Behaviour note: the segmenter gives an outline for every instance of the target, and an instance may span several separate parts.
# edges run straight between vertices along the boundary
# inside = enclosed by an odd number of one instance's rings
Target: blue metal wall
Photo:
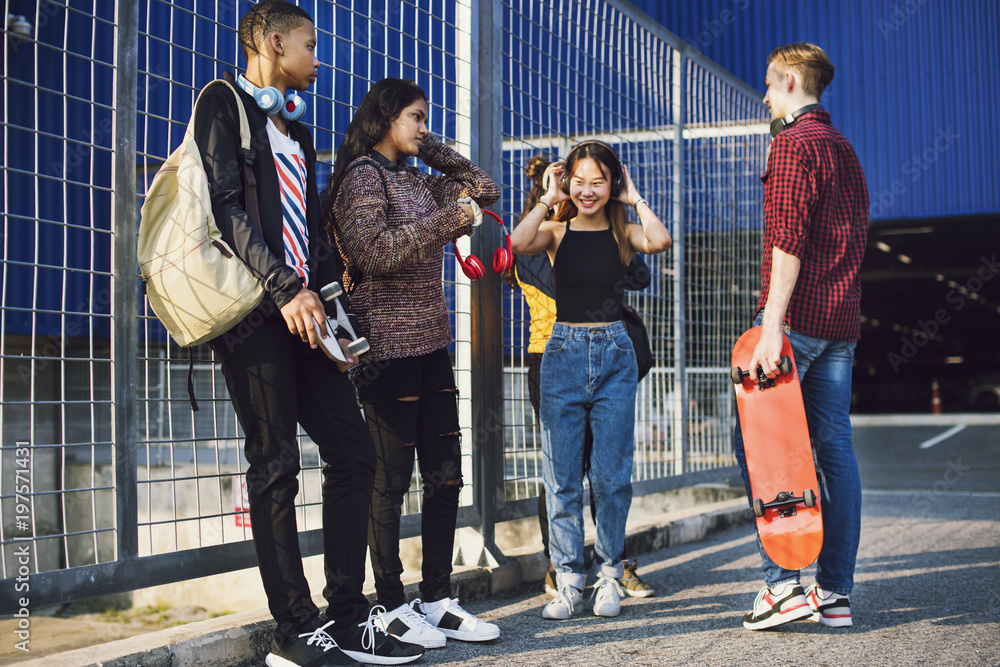
[[[807,40],[824,47],[836,68],[835,78],[822,98],[836,125],[855,146],[867,176],[874,220],[994,213],[1000,211],[1000,189],[995,186],[1000,167],[1000,135],[994,113],[1000,106],[1000,79],[995,68],[1000,60],[1000,4],[994,0],[842,0],[817,2],[784,0],[633,0],[634,5],[730,72],[763,92],[767,56],[776,45]]]

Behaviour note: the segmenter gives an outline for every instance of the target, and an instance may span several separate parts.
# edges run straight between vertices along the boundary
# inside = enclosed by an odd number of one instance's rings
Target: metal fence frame
[[[120,84],[139,81],[139,2],[117,2],[115,16],[112,200],[111,336],[110,341],[114,514],[112,559],[84,565],[41,570],[38,565],[39,535],[14,536],[8,527],[0,536],[0,550],[7,554],[28,544],[34,556],[29,577],[31,606],[36,608],[256,566],[252,541],[246,540],[141,556],[139,497],[140,481],[138,435],[141,401],[137,391],[141,318],[136,276],[137,194],[143,190],[137,182],[137,86]],[[665,302],[676,335],[667,367],[656,370],[673,389],[670,436],[675,474],[635,482],[635,496],[706,482],[727,480],[736,472],[733,464],[692,464],[688,449],[690,437],[689,378],[694,373],[726,382],[726,360],[714,358],[703,364],[688,360],[690,285],[688,271],[689,219],[704,208],[693,200],[692,178],[712,179],[714,175],[697,171],[701,152],[718,151],[719,157],[705,158],[713,165],[724,165],[736,152],[745,152],[742,178],[762,171],[766,129],[758,92],[738,81],[630,5],[620,0],[551,0],[561,11],[594,12],[598,6],[615,20],[640,27],[645,38],[659,40],[670,54],[672,124],[656,131],[672,141],[670,208],[659,212],[673,232],[671,300]],[[505,378],[505,342],[499,326],[506,297],[495,275],[468,285],[468,312],[455,314],[468,337],[472,427],[463,425],[471,436],[471,501],[460,508],[459,527],[474,527],[479,538],[471,548],[464,543],[458,560],[468,564],[495,562],[504,558],[495,544],[495,523],[536,514],[536,497],[506,491]],[[505,17],[525,4],[524,0],[461,0],[456,11],[471,26],[460,49],[468,48],[468,121],[480,130],[466,133],[471,158],[492,175],[505,173],[503,138],[497,129],[504,125],[498,100],[503,100]],[[756,275],[752,253],[759,250],[759,214],[748,213],[740,239],[732,242],[735,256],[724,260],[751,266],[733,269],[733,297],[749,319]],[[5,519],[22,500],[14,484],[14,446],[5,439],[0,450],[0,493]],[[0,584],[0,613],[11,613],[21,607],[17,564],[8,557]],[[712,85],[737,96],[731,107],[693,95],[697,77],[709,77]],[[471,242],[471,251],[487,257],[500,241],[500,229],[486,226]],[[312,529],[299,533],[303,556],[322,554],[321,530]],[[732,136],[746,144],[738,150],[699,145],[704,137]],[[733,203],[732,218],[760,205],[751,186],[747,201]],[[403,516],[403,537],[419,533],[419,513]],[[728,183],[717,183],[712,206],[721,206]],[[708,114],[689,108],[692,98],[707,105]],[[96,552],[101,530],[95,526],[93,538]],[[516,213],[517,205],[509,203],[507,213]],[[10,221],[3,209],[5,233]],[[712,349],[726,347],[724,339]],[[29,493],[28,508],[36,499]],[[8,361],[0,350],[0,363]]]

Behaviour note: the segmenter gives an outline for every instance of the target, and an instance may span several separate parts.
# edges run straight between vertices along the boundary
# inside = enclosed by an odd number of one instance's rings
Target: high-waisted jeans
[[[621,321],[591,328],[556,323],[542,359],[540,414],[542,428],[543,472],[547,495],[551,558],[561,584],[565,582],[582,590],[584,586],[583,465],[585,430],[588,415],[593,435],[589,477],[597,503],[597,529],[596,550],[601,572],[606,576],[621,577],[626,522],[632,498],[631,482],[634,444],[634,415],[637,384],[637,365],[631,341]]]

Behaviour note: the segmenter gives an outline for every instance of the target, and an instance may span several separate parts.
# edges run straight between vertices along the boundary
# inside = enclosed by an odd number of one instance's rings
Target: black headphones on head
[[[777,135],[801,116],[814,110],[823,110],[823,106],[817,103],[805,106],[783,117],[772,120],[770,124],[770,135],[775,138]]]
[[[610,194],[613,199],[617,198],[624,189],[625,185],[624,174],[624,170],[620,159],[616,151],[608,143],[598,140],[586,140],[576,145],[570,152],[566,160],[567,166],[572,160],[574,153],[582,147],[589,145],[596,145],[604,147],[611,153],[614,158],[614,165],[611,169],[610,182],[611,187]],[[570,191],[570,181],[571,175],[567,170],[563,175],[561,182],[561,189],[565,194],[569,195]]]

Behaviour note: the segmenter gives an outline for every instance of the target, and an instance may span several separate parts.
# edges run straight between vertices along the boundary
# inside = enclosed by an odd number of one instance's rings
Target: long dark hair
[[[520,215],[519,220],[524,218],[538,203],[546,191],[543,187],[543,175],[551,160],[543,155],[535,155],[530,158],[524,169],[525,174],[532,184]],[[513,268],[503,273],[503,280],[512,288],[519,288]]]
[[[564,179],[571,178],[578,163],[587,158],[593,159],[602,170],[606,170],[612,182],[618,178],[624,178],[619,158],[611,149],[601,143],[585,143],[578,146],[571,151],[566,162]],[[633,252],[627,230],[628,222],[624,204],[612,196],[605,206],[605,213],[618,245],[621,265],[626,268],[630,263]],[[578,209],[570,198],[561,206],[555,216],[555,220],[566,221],[578,216]]]
[[[396,78],[386,78],[376,82],[362,100],[345,132],[345,136],[337,151],[335,167],[328,180],[327,187],[323,194],[325,214],[328,222],[333,221],[333,211],[337,193],[348,166],[357,158],[364,155],[388,135],[392,122],[398,118],[404,109],[419,99],[427,100],[427,96],[421,87],[413,81]]]

